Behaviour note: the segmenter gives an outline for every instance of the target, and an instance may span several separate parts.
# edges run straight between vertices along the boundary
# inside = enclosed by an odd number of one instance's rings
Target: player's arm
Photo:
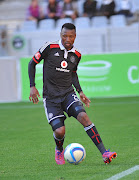
[[[29,63],[28,67],[28,71],[30,82],[30,94],[29,98],[31,102],[32,100],[34,104],[35,104],[39,102],[38,97],[40,97],[39,93],[35,86],[35,77],[36,65],[43,59],[47,57],[50,47],[50,43],[48,42],[47,41],[33,57]]]
[[[75,70],[72,74],[72,82],[74,86],[75,87],[77,92],[79,93],[81,101],[84,103],[85,103],[86,106],[89,107],[91,101],[89,100],[83,92],[79,82],[78,76],[76,71]]]
[[[38,97],[40,97],[39,93],[35,86],[35,79],[36,65],[42,60],[42,56],[40,52],[38,51],[33,57],[29,63],[28,67],[28,71],[30,83],[30,94],[29,99],[31,102],[32,100],[34,104],[37,104],[39,101]]]
[[[31,59],[30,63],[29,61],[28,70],[30,82],[30,94],[29,99],[31,102],[32,100],[34,104],[37,104],[39,102],[38,97],[40,97],[39,93],[35,86],[35,77],[36,65],[37,63],[33,61],[35,60]]]

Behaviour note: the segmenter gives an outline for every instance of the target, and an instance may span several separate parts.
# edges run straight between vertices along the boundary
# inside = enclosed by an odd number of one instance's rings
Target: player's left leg
[[[102,155],[102,157],[105,163],[109,163],[113,160],[111,159],[114,158],[118,155],[117,154],[116,152],[110,152],[106,150],[101,139],[99,134],[95,126],[90,120],[88,116],[85,112],[81,112],[77,115],[77,119],[84,127],[84,129],[88,135],[94,143]]]
[[[97,147],[101,153],[102,155],[106,150],[103,144],[99,134],[95,126],[90,120],[87,114],[85,113],[87,112],[81,112],[77,115],[77,119],[84,127],[84,129],[88,135]]]
[[[76,95],[73,95],[74,99],[71,104],[67,106],[67,110],[68,110],[67,112],[69,116],[73,116],[74,117],[83,125],[84,129],[88,135],[94,143],[102,155],[104,162],[107,163],[111,162],[112,158],[114,158],[118,155],[114,152],[110,152],[106,150],[101,139],[99,134],[95,126],[91,121],[86,113],[86,112],[83,105],[78,99]],[[72,99],[72,98],[69,94],[70,99]]]
[[[69,109],[69,114],[72,114],[73,118],[74,117],[83,125],[84,129],[88,135],[97,147],[101,153],[102,155],[106,150],[103,144],[99,134],[95,126],[91,121],[86,113],[84,108],[81,102],[75,102]]]

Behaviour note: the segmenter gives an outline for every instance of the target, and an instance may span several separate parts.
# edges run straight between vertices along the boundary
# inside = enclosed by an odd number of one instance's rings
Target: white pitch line
[[[121,179],[121,178],[133,173],[134,172],[138,170],[139,170],[139,165],[137,165],[127,170],[123,171],[122,172],[115,175],[105,180],[116,180]]]

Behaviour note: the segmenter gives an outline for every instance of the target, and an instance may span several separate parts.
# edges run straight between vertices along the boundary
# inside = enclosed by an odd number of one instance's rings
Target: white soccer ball
[[[81,144],[77,143],[72,143],[70,144],[65,148],[64,155],[65,160],[70,163],[76,165],[80,163],[84,160],[86,156],[86,152],[84,148]]]

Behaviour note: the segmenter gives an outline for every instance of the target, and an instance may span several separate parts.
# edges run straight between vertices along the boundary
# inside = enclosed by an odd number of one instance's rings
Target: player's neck
[[[68,51],[69,51],[74,47],[72,46],[73,47],[66,49],[68,48],[64,48]]]

